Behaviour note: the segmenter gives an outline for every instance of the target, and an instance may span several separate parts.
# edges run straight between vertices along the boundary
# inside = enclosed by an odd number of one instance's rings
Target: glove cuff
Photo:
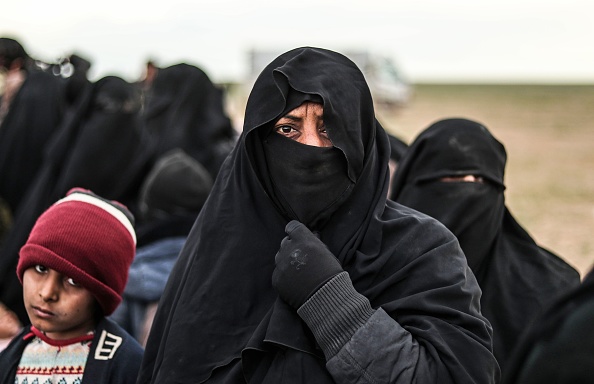
[[[323,350],[327,361],[334,356],[351,338],[359,328],[365,324],[375,311],[371,307],[369,300],[355,290],[347,272],[341,272],[326,283],[301,306],[297,311],[300,317],[305,321]]]

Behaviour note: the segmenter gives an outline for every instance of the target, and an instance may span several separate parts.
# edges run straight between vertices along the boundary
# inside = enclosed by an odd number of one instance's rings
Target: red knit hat
[[[97,300],[106,316],[110,315],[122,300],[121,295],[127,282],[129,268],[135,255],[136,237],[133,225],[133,216],[121,203],[104,199],[87,190],[76,188],[69,191],[65,197],[54,204],[38,218],[25,245],[21,248],[17,274],[21,282],[25,269],[39,264],[57,271],[71,278],[89,291]]]

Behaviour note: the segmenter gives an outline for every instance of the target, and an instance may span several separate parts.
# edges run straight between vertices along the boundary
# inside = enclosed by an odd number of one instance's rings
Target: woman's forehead
[[[323,117],[323,105],[320,103],[310,101],[306,101],[302,103],[302,104],[286,113],[285,116],[290,115],[303,115],[312,114],[319,117]]]

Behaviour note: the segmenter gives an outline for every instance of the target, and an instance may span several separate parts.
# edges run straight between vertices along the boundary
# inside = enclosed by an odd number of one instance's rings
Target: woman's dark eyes
[[[43,273],[47,272],[47,268],[45,266],[41,265],[35,265],[35,270],[39,273]]]
[[[289,126],[279,126],[278,128],[277,126],[277,131],[282,133],[287,134],[292,132],[293,128]]]

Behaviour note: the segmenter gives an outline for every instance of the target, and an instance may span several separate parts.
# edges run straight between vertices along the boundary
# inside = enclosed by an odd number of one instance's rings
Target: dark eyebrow
[[[279,120],[284,118],[288,119],[292,121],[298,121],[302,120],[302,118],[294,115],[288,114],[286,115],[281,117]]]
[[[303,117],[296,116],[294,115],[288,114],[284,116],[283,115],[280,119],[279,117],[279,121],[284,118],[288,119],[294,122],[302,121],[303,119]],[[321,116],[317,116],[317,120],[319,121],[323,121],[324,118],[323,115],[319,115]]]

